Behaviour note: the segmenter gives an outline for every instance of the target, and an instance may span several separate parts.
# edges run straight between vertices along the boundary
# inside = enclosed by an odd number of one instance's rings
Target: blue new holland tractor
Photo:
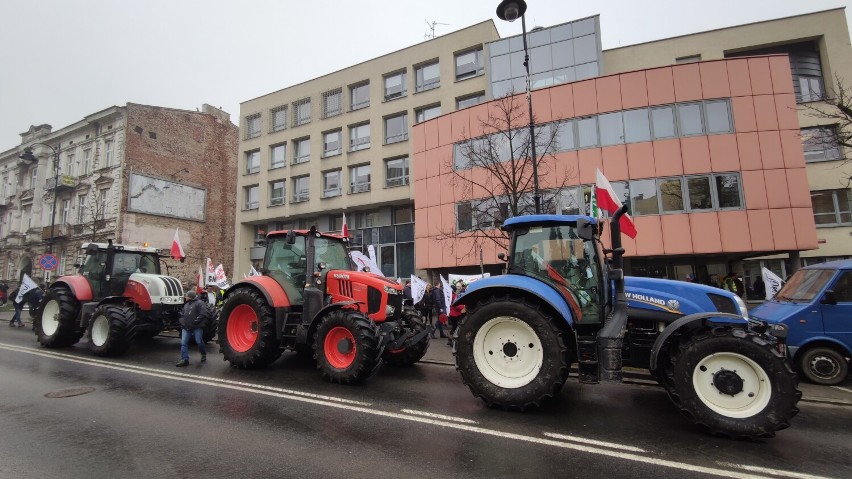
[[[619,218],[626,212],[626,206],[613,216],[611,248],[605,249],[599,238],[601,227],[595,218],[584,216],[534,215],[509,218],[502,227],[511,234],[509,254],[506,274],[475,281],[456,302],[468,309],[458,328],[455,347],[456,366],[468,388],[490,406],[520,410],[535,407],[558,394],[569,375],[569,368],[576,363],[580,382],[621,381],[623,367],[647,368],[666,391],[676,407],[695,423],[714,434],[750,438],[771,437],[789,425],[789,421],[798,411],[797,377],[785,359],[786,326],[750,320],[744,303],[737,295],[717,288],[686,282],[623,276]]]

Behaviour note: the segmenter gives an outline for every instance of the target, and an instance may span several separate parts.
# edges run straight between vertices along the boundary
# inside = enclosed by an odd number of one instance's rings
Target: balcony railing
[[[53,238],[68,237],[70,229],[68,225],[64,224],[55,224],[53,227]],[[50,239],[51,235],[51,226],[47,226],[42,228],[41,233],[41,237],[44,241]]]
[[[58,190],[71,189],[75,188],[78,184],[78,180],[72,176],[66,175],[58,175]],[[52,190],[56,187],[57,179],[56,177],[52,178],[47,178],[46,183],[45,190]]]

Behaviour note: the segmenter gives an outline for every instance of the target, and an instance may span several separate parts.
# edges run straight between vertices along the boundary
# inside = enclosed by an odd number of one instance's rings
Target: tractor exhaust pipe
[[[614,286],[614,294],[615,298],[612,317],[600,331],[597,338],[598,348],[599,372],[600,380],[610,382],[622,382],[622,355],[623,337],[628,317],[625,290],[623,266],[624,249],[621,242],[620,218],[627,213],[628,205],[624,204],[613,216],[611,223],[612,267],[609,272],[609,280]]]

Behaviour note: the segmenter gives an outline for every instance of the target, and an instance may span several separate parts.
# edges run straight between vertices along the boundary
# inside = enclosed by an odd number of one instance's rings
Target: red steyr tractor
[[[219,319],[218,337],[224,359],[239,368],[256,368],[265,367],[279,358],[283,351],[292,350],[304,355],[312,355],[324,378],[335,383],[353,384],[370,376],[381,362],[403,366],[410,365],[420,360],[428,349],[430,335],[422,318],[412,307],[403,305],[402,288],[398,283],[368,271],[356,271],[349,255],[348,239],[341,236],[319,232],[313,227],[309,230],[296,230],[272,232],[267,235],[265,257],[260,276],[250,276],[227,290]]]

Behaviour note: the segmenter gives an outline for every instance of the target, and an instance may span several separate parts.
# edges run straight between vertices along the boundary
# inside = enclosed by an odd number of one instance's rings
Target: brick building
[[[38,281],[49,282],[52,277],[73,272],[83,242],[112,240],[121,244],[147,245],[169,249],[176,229],[188,259],[183,263],[167,259],[168,273],[191,284],[207,256],[232,271],[233,222],[236,207],[234,198],[237,158],[238,130],[225,112],[205,104],[199,112],[129,103],[122,107],[114,106],[87,116],[80,121],[56,131],[49,125],[33,126],[23,134],[21,144],[0,154],[0,278],[15,283],[25,272]],[[37,261],[51,247],[59,262],[56,271],[45,271]],[[29,147],[38,161],[18,158]]]

